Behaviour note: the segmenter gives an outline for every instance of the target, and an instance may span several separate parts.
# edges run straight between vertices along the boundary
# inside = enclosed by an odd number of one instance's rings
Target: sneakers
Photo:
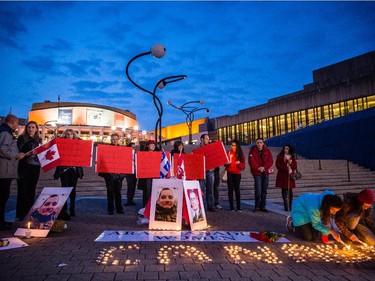
[[[224,208],[220,205],[218,204],[214,206],[216,207],[215,208],[219,210],[222,210]]]
[[[288,216],[286,220],[286,230],[289,232],[294,232],[293,221],[291,216]]]

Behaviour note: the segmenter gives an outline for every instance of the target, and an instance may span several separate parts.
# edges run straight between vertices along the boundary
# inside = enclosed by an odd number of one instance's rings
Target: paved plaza
[[[125,207],[125,214],[106,215],[106,199],[102,197],[93,197],[89,198],[79,198],[76,209],[77,216],[67,223],[68,228],[60,233],[51,233],[45,238],[22,239],[29,247],[0,251],[0,280],[120,280],[299,280],[374,280],[375,272],[375,253],[366,254],[359,263],[354,255],[350,260],[329,259],[314,250],[325,246],[319,243],[305,243],[293,236],[293,233],[287,233],[286,237],[291,243],[189,242],[150,241],[144,242],[110,242],[102,243],[93,241],[105,230],[148,230],[148,225],[137,225],[137,212],[141,203],[137,200],[137,206]],[[223,201],[223,209],[206,215],[210,227],[209,231],[272,231],[285,234],[285,215],[277,201],[269,205],[270,213],[252,212],[253,206],[245,203],[241,213],[229,211],[228,202]],[[107,265],[98,263],[99,257],[111,249],[114,256]],[[11,237],[21,222],[16,221],[13,230],[0,232],[0,238]],[[14,195],[9,202],[7,217],[12,216],[15,203]],[[303,249],[314,255],[303,259]],[[168,263],[162,262],[163,252],[167,253]],[[291,248],[299,250],[299,254],[289,251]],[[373,258],[366,261],[366,255]],[[273,256],[273,261],[266,257]],[[205,258],[199,259],[200,254]]]

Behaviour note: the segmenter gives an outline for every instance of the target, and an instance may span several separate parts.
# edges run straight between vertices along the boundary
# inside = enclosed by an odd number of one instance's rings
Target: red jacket
[[[241,174],[242,171],[245,167],[245,157],[243,153],[242,155],[242,162],[241,160],[239,164],[234,163],[240,160],[236,158],[236,155],[234,151],[233,150],[229,150],[227,153],[229,160],[230,158],[230,163],[225,165],[227,172],[233,174]]]
[[[276,164],[276,168],[278,169],[276,178],[276,182],[275,186],[281,188],[288,188],[288,180],[289,182],[289,188],[295,188],[296,186],[295,180],[291,178],[291,176],[288,169],[287,164],[284,159],[284,154],[279,154],[277,155]],[[297,163],[295,157],[292,157],[291,169],[294,171],[297,169]]]
[[[250,167],[251,175],[256,176],[262,175],[262,172],[258,171],[258,168],[263,166],[265,169],[265,173],[267,174],[272,173],[268,170],[272,167],[273,163],[273,157],[271,152],[267,147],[266,145],[263,146],[262,153],[262,159],[260,158],[258,150],[256,145],[254,145],[249,152],[248,160]]]

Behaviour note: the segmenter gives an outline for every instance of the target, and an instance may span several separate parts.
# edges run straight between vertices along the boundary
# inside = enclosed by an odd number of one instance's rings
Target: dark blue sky
[[[129,110],[137,116],[141,129],[153,130],[157,116],[151,96],[134,87],[127,79],[124,70],[129,60],[137,54],[149,51],[153,43],[163,43],[168,51],[163,59],[157,59],[150,56],[139,58],[131,65],[130,75],[143,87],[152,91],[157,81],[166,76],[184,74],[188,76],[187,80],[172,84],[157,93],[164,106],[163,126],[185,122],[185,115],[166,104],[169,99],[176,105],[195,100],[205,100],[204,106],[210,108],[210,117],[236,114],[239,110],[264,103],[271,98],[301,90],[305,84],[311,83],[313,70],[371,51],[375,50],[375,2],[193,2],[83,2],[0,2],[0,49],[2,60],[0,67],[0,115],[6,115],[11,107],[13,113],[20,117],[26,118],[33,102],[56,101],[59,94],[62,101],[100,104]],[[196,119],[208,116],[201,110],[195,115]]]

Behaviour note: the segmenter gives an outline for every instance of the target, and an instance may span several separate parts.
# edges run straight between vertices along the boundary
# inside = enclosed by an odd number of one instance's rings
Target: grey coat
[[[15,159],[18,156],[19,152],[17,145],[17,142],[10,133],[6,131],[2,131],[0,134],[0,178],[17,178],[17,172],[18,160]]]

